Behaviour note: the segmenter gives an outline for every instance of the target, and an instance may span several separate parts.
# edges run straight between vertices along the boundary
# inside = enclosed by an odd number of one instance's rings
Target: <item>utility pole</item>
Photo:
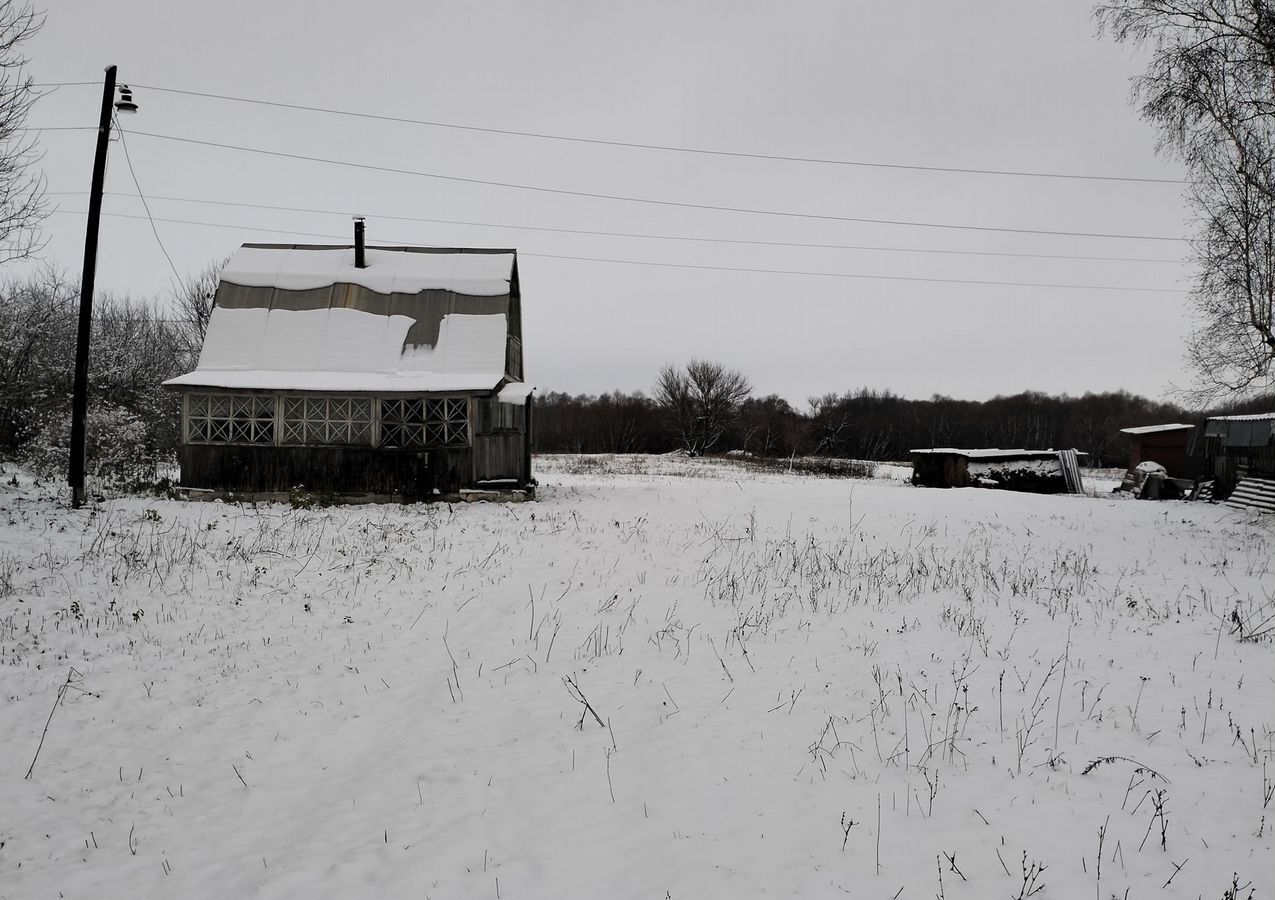
[[[89,202],[79,314],[73,391],[69,481],[71,487],[73,508],[80,508],[85,499],[85,452],[89,355],[92,323],[92,305],[101,208],[113,103],[116,87],[117,66],[111,65],[106,68],[99,126]]]

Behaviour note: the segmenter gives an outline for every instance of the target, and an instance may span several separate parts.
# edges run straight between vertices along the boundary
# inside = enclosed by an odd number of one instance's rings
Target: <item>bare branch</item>
[[[38,32],[44,24],[44,16],[28,3],[0,0],[0,264],[33,256],[45,245],[39,225],[47,213],[44,177],[33,169],[39,157],[34,138],[24,128],[30,109],[38,98],[33,79],[25,70],[27,59],[20,51],[21,46]]]

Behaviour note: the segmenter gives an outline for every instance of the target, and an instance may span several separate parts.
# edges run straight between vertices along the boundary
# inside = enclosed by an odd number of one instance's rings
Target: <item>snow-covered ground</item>
[[[839,896],[921,898],[1222,896],[1234,884],[1272,891],[1275,760],[1272,521],[1207,504],[913,488],[895,479],[816,479],[696,459],[547,459],[536,504],[296,509],[125,499],[71,512],[25,480],[0,488],[0,897],[460,897],[505,898]]]

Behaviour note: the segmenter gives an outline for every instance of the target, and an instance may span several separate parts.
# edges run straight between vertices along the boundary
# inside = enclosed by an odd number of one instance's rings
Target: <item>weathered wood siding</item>
[[[523,377],[523,365],[522,342],[520,338],[511,334],[507,343],[506,374],[515,381],[521,381]]]
[[[181,481],[183,485],[205,489],[248,492],[288,491],[299,485],[311,490],[350,493],[399,494],[409,499],[430,494],[438,475],[430,466],[431,451],[416,450],[404,451],[375,449],[370,447],[292,447],[229,445],[187,445],[181,447]]]
[[[525,437],[520,433],[508,433],[506,434],[480,435],[475,438],[473,450],[474,478],[475,482],[512,480],[521,483],[527,479],[524,470],[524,445]]]
[[[472,451],[468,448],[421,450],[399,450],[364,448],[243,446],[239,445],[183,445],[180,456],[182,485],[204,489],[245,492],[285,492],[297,487],[318,492],[400,495],[404,500],[429,499],[435,492],[452,493],[471,486]]]
[[[421,495],[424,500],[435,490],[446,495],[473,486],[472,475],[473,452],[470,447],[460,448],[438,449],[428,451],[429,467],[428,482],[428,490]]]
[[[1215,480],[1214,497],[1226,498],[1242,478],[1250,474],[1270,478],[1275,477],[1275,446],[1259,447],[1225,447],[1220,437],[1207,437],[1206,441],[1204,478]]]
[[[515,481],[521,484],[529,479],[529,461],[527,439],[527,424],[529,405],[520,406],[480,400],[474,403],[473,476],[475,482],[496,481]]]

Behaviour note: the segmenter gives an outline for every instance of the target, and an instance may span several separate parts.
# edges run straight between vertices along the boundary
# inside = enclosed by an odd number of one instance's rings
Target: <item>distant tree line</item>
[[[927,399],[909,399],[886,390],[863,388],[811,397],[806,410],[798,410],[779,395],[751,396],[746,377],[717,365],[693,360],[683,371],[669,366],[660,372],[651,395],[618,392],[596,396],[551,392],[536,398],[534,446],[538,452],[582,453],[743,452],[766,457],[813,455],[866,460],[908,460],[910,449],[931,447],[1060,449],[1074,448],[1087,453],[1090,466],[1121,467],[1128,463],[1128,442],[1120,428],[1176,422],[1195,424],[1201,434],[1205,415],[1275,410],[1275,396],[1262,397],[1205,412],[1120,391],[1073,396],[1026,392],[979,401],[961,400],[936,394]],[[718,391],[694,388],[706,374],[730,387]]]

